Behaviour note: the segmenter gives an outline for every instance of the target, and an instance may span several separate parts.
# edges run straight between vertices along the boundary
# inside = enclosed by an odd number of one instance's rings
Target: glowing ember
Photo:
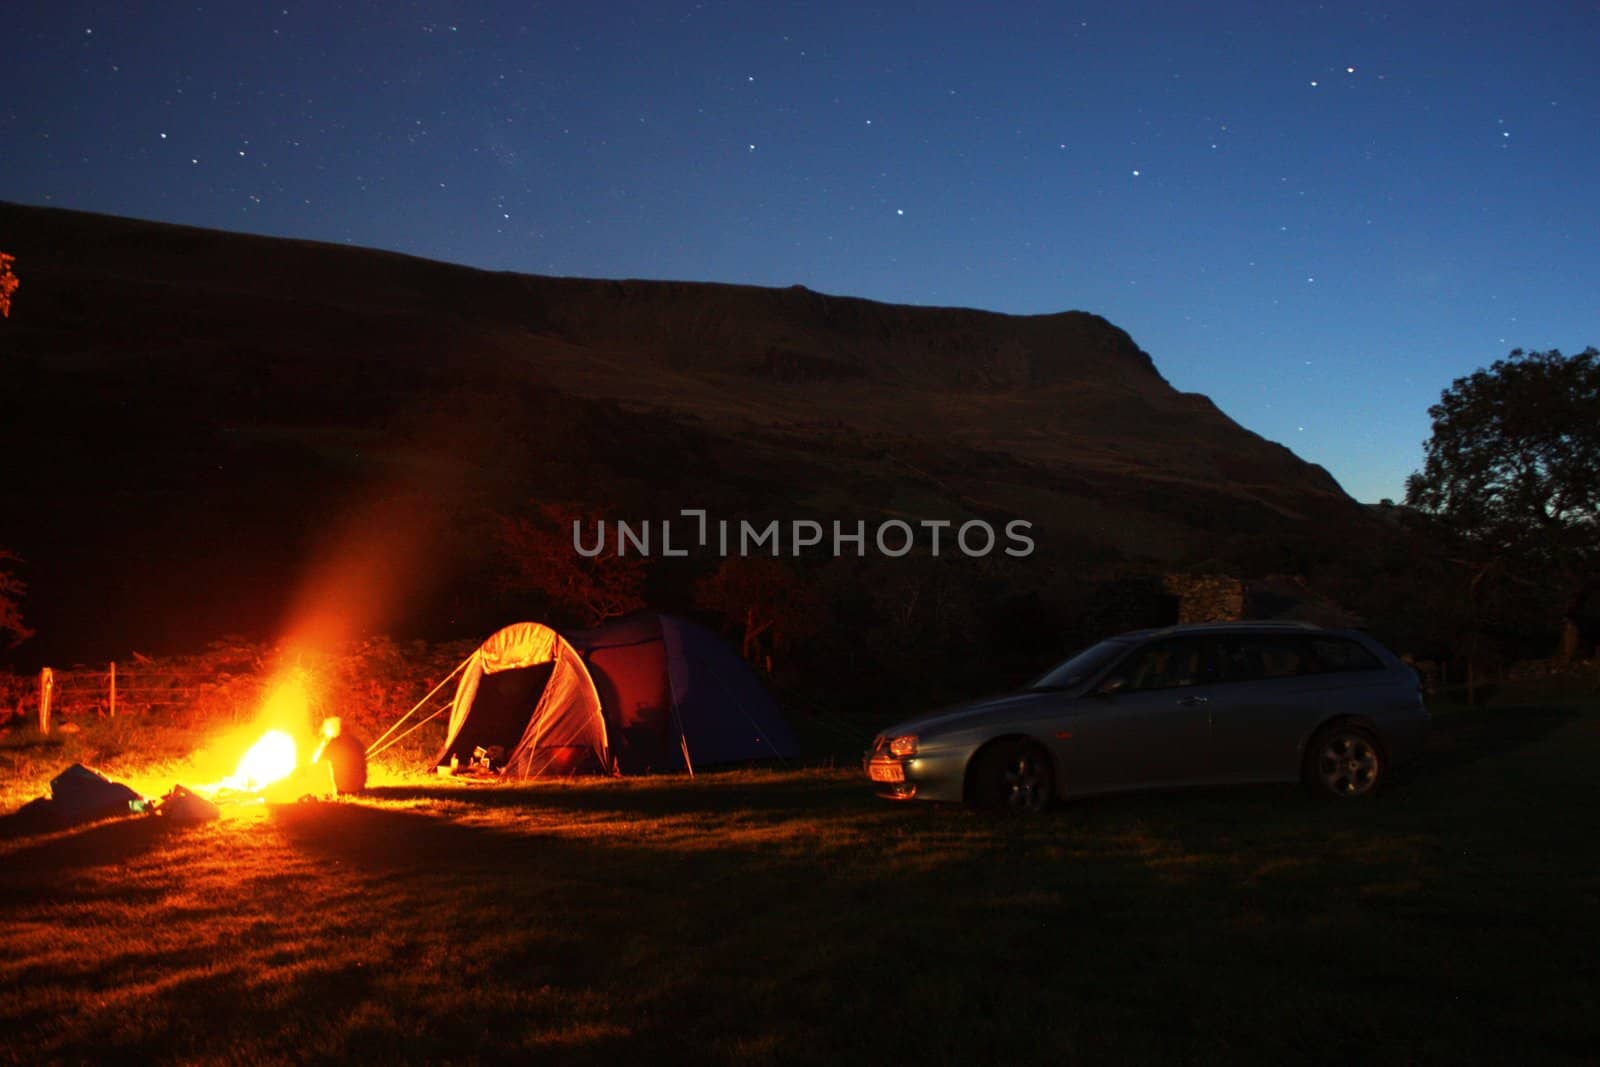
[[[295,741],[287,732],[275,730],[268,732],[242,756],[234,774],[220,783],[221,788],[243,791],[258,791],[293,774],[297,765],[297,753]]]

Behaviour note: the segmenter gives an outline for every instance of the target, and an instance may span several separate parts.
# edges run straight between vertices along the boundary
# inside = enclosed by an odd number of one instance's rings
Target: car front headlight
[[[904,757],[914,755],[917,751],[917,745],[918,739],[916,735],[901,735],[890,740],[888,748],[891,755],[898,757]]]

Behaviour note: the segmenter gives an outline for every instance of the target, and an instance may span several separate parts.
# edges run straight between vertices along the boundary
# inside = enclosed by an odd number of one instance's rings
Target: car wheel
[[[1328,797],[1355,798],[1374,795],[1384,776],[1386,762],[1376,738],[1368,729],[1352,724],[1336,724],[1319,732],[1308,747],[1304,771],[1305,783],[1315,793]]]
[[[1045,810],[1053,797],[1053,777],[1048,756],[1038,745],[1020,739],[1007,739],[993,743],[979,755],[972,784],[972,802],[980,809],[1011,815],[1034,814]]]

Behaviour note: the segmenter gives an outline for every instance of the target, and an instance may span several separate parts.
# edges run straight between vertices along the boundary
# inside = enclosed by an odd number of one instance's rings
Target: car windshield
[[[1084,682],[1126,651],[1129,646],[1127,642],[1120,640],[1106,640],[1079,652],[1066,661],[1052,669],[1028,687],[1034,690],[1071,688]]]

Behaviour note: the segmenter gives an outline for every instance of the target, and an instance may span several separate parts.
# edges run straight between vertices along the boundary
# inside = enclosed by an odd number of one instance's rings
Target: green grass
[[[1600,808],[1593,795],[1600,758],[1600,709],[1592,703],[1442,711],[1428,765],[1369,804],[1317,804],[1292,787],[1214,790],[1081,800],[1038,820],[1008,824],[947,807],[882,803],[851,770],[759,771],[508,787],[389,777],[370,797],[348,802],[231,808],[220,822],[185,830],[141,818],[0,843],[0,1058],[12,1062],[698,1062],[1591,1062],[1600,1043]],[[36,789],[70,756],[102,744],[88,733],[47,755],[14,736],[0,751],[17,781]],[[156,773],[180,773],[166,750],[153,756]]]

